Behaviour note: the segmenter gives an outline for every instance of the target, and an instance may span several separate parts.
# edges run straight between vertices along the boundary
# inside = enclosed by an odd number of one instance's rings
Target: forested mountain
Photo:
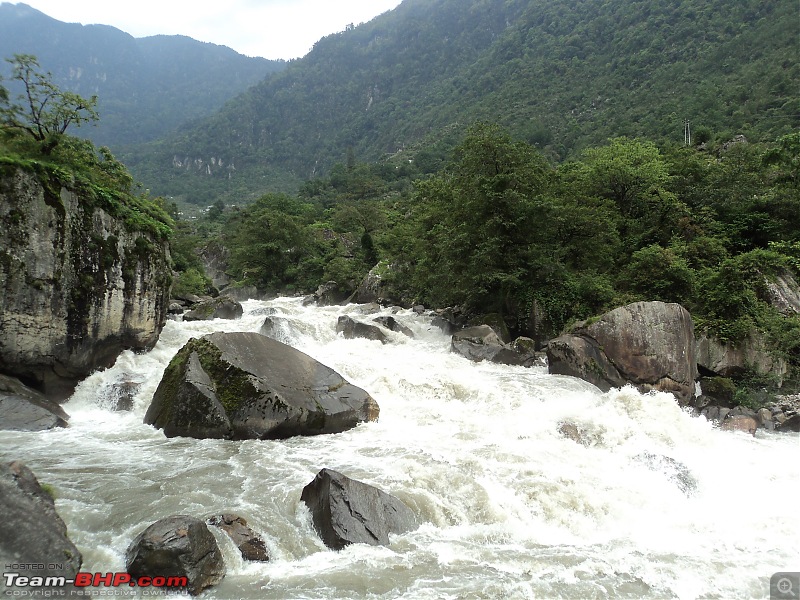
[[[405,0],[398,8],[370,22],[321,39],[309,54],[230,102],[219,113],[165,141],[128,153],[124,158],[138,177],[157,191],[202,204],[220,197],[239,202],[268,190],[294,190],[298,183],[350,158],[373,162],[391,156],[436,163],[454,142],[446,133],[482,118],[501,124],[557,161],[614,136],[642,136],[657,142],[683,142],[683,120],[688,119],[697,142],[743,134],[752,140],[771,140],[800,126],[797,8],[795,0],[608,0]]]
[[[209,115],[220,108],[227,100],[263,79],[266,75],[283,69],[286,62],[246,57],[226,47],[197,41],[184,36],[155,36],[137,39],[113,27],[60,22],[24,4],[1,3],[0,8],[0,58],[10,58],[15,54],[34,54],[43,69],[52,73],[55,85],[87,97],[98,95],[98,111],[101,117],[98,126],[76,132],[115,150],[123,145],[157,139],[185,122]],[[0,60],[0,74],[10,75],[10,65]]]

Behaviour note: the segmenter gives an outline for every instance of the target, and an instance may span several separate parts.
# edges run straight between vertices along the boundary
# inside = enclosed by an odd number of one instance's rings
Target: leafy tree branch
[[[17,97],[16,102],[12,102],[7,89],[0,86],[0,124],[4,129],[24,131],[41,144],[42,154],[49,155],[61,141],[62,136],[71,125],[80,126],[81,123],[97,121],[99,117],[95,109],[97,101],[96,95],[86,99],[75,93],[59,89],[52,81],[51,73],[41,73],[38,61],[35,56],[24,54],[16,54],[10,59],[6,59],[12,66],[12,79],[20,82],[25,90]]]

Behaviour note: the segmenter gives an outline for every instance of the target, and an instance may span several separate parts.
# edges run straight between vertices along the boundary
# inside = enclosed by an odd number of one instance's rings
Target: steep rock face
[[[76,383],[97,368],[109,366],[123,349],[147,349],[155,344],[166,319],[170,276],[167,244],[149,234],[128,229],[125,224],[102,209],[83,201],[74,191],[51,185],[35,175],[21,169],[0,170],[0,366],[3,373],[14,376],[44,392],[50,398],[63,399],[71,393]]]
[[[380,408],[367,392],[347,382],[336,372],[305,354],[278,341],[256,333],[213,333],[188,342],[172,360],[166,370],[145,416],[145,422],[162,429],[167,437],[180,436],[200,438],[253,439],[275,439],[301,435],[312,435],[341,432],[356,426],[360,422],[377,420]]]
[[[771,305],[784,315],[789,316],[800,314],[800,285],[790,271],[786,271],[772,280],[767,279],[766,284],[767,294]]]
[[[786,361],[770,352],[766,337],[763,333],[754,330],[744,339],[736,343],[725,343],[709,333],[705,332],[697,336],[695,347],[698,364],[706,370],[726,378],[737,378],[752,372],[762,375],[768,375],[773,376],[778,384],[782,383],[789,370]]]
[[[550,373],[573,375],[589,381],[604,390],[630,383],[636,386],[642,391],[657,390],[673,393],[682,404],[686,404],[694,395],[694,382],[697,376],[693,322],[688,311],[679,305],[660,302],[637,302],[608,312],[592,324],[582,326],[551,341],[547,350]]]

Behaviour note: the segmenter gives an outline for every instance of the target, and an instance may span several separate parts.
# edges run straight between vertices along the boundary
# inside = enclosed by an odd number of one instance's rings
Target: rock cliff
[[[123,349],[148,349],[155,344],[166,319],[170,285],[169,251],[166,241],[145,230],[140,230],[83,197],[77,185],[72,189],[55,182],[53,178],[16,167],[5,167],[0,170],[0,372],[15,377],[45,393],[50,399],[63,399],[69,396],[77,383],[95,369],[110,366]]]

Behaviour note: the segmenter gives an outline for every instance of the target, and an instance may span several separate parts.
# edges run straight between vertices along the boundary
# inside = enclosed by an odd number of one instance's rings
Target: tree
[[[418,277],[434,302],[466,304],[469,308],[486,312],[513,312],[529,269],[535,224],[550,210],[540,197],[553,174],[545,159],[526,143],[515,141],[497,125],[479,123],[469,129],[463,142],[455,151],[453,163],[443,174],[419,183],[416,197],[425,214],[421,223],[423,228]]]
[[[61,141],[62,136],[71,125],[80,126],[81,123],[97,121],[99,117],[95,109],[98,96],[93,96],[88,100],[72,92],[60,90],[52,81],[51,73],[42,73],[35,55],[15,54],[12,59],[6,59],[12,66],[12,80],[20,81],[25,91],[17,97],[17,103],[12,102],[6,89],[0,87],[0,124],[4,129],[25,131],[41,144],[42,154],[49,155]]]

